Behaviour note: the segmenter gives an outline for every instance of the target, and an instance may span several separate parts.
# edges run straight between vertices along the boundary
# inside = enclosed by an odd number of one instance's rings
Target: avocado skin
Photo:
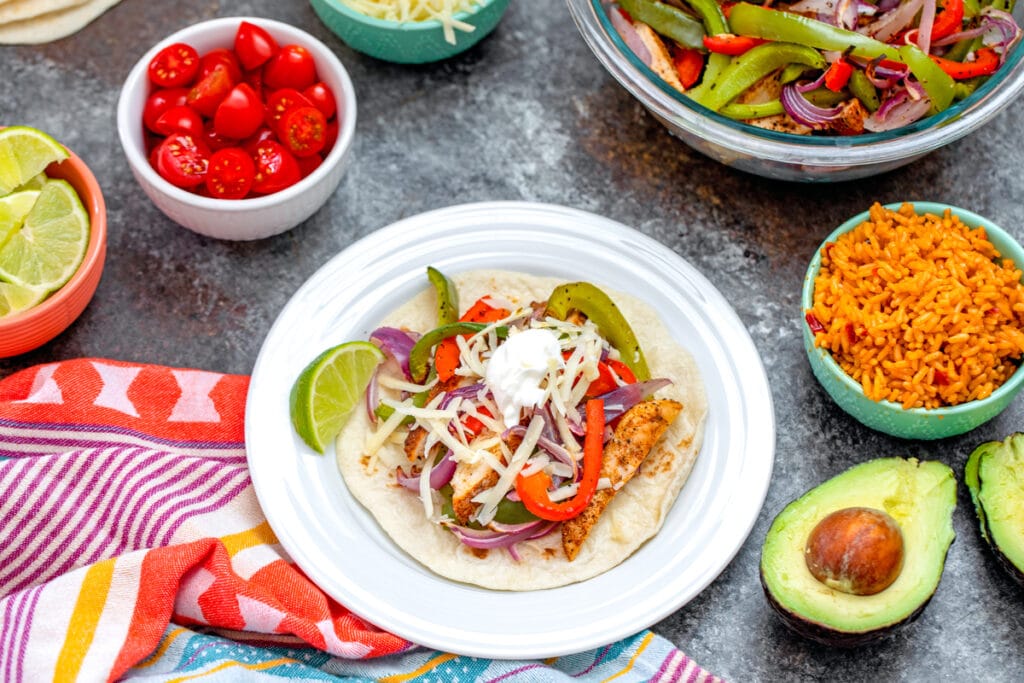
[[[956,477],[949,467],[938,462],[920,462],[913,458],[906,460],[899,458],[882,458],[862,463],[812,488],[783,508],[769,527],[769,537],[779,524],[781,518],[788,513],[791,507],[806,499],[815,491],[841,478],[845,483],[849,473],[877,465],[891,463],[895,466],[930,467],[941,467],[944,472],[943,479],[947,483],[945,496],[949,514],[945,519],[950,536],[944,550],[933,558],[939,568],[935,583],[930,593],[922,597],[921,602],[913,606],[912,610],[901,615],[894,615],[894,620],[865,630],[849,630],[826,624],[787,608],[773,593],[765,569],[765,550],[762,548],[762,561],[759,568],[759,578],[767,601],[784,625],[797,634],[814,642],[834,648],[854,648],[886,638],[903,626],[917,619],[934,596],[951,546],[955,539],[952,530],[952,519],[956,498]]]
[[[1009,447],[1011,440],[1024,440],[1024,433],[1017,432],[1008,436],[1006,440],[1002,442],[994,441],[982,443],[971,453],[965,466],[964,476],[979,522],[980,532],[986,544],[991,550],[997,562],[1015,581],[1024,590],[1024,571],[1015,565],[1002,550],[994,539],[991,528],[988,521],[989,517],[980,497],[983,484],[980,475],[980,463],[982,458],[989,455],[994,455],[996,450],[1003,447]]]
[[[926,600],[912,613],[903,619],[892,623],[885,628],[859,632],[848,632],[835,630],[824,625],[801,617],[785,609],[773,596],[766,583],[763,570],[759,574],[763,590],[769,604],[787,627],[797,634],[814,642],[831,647],[848,649],[857,647],[886,638],[901,627],[917,619],[930,601],[931,597]]]

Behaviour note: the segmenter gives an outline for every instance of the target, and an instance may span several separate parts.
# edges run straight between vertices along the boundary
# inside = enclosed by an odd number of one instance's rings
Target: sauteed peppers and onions
[[[480,298],[461,315],[456,285],[432,267],[427,272],[437,297],[437,328],[424,332],[380,326],[369,336],[388,356],[367,388],[366,407],[375,428],[366,447],[370,467],[394,467],[395,482],[420,498],[425,517],[445,527],[474,552],[504,548],[518,561],[517,544],[539,538],[561,529],[563,550],[570,561],[575,558],[590,529],[612,497],[639,469],[640,463],[682,408],[677,402],[652,396],[672,382],[652,377],[636,337],[617,305],[599,288],[585,281],[557,286],[545,302],[515,305],[497,293]],[[380,447],[388,442],[403,442],[402,453]]]
[[[798,134],[854,134],[892,130],[941,111],[968,95],[1000,68],[1022,33],[1011,13],[1013,0],[800,0],[793,3],[768,1],[763,5],[705,0],[618,0],[607,5],[609,19],[635,55],[667,83],[705,107],[723,115],[769,129]]]

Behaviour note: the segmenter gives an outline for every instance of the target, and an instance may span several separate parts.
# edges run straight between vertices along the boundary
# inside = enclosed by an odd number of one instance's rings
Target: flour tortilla
[[[450,579],[494,589],[520,591],[549,588],[582,581],[602,573],[622,562],[658,531],[691,470],[700,448],[707,402],[700,374],[691,355],[674,341],[654,310],[636,299],[609,291],[638,337],[653,377],[668,377],[674,384],[657,392],[657,396],[681,401],[685,408],[645,460],[638,474],[618,493],[598,521],[576,559],[569,563],[561,549],[561,533],[516,545],[522,561],[517,562],[503,549],[489,551],[482,558],[460,543],[451,532],[426,519],[419,496],[395,484],[393,466],[405,458],[401,443],[387,443],[378,454],[379,463],[373,468],[362,447],[373,429],[363,410],[355,413],[337,440],[338,465],[347,487],[397,545],[436,573]],[[483,295],[492,294],[522,305],[546,300],[555,286],[568,280],[499,271],[475,271],[453,276],[464,310]],[[430,287],[387,317],[381,324],[423,332],[436,325],[435,294]]]
[[[121,0],[25,0],[16,0],[0,5],[0,17],[4,10],[21,5],[20,13],[33,12],[19,20],[7,19],[8,23],[0,22],[0,44],[38,44],[54,41],[72,34],[83,28],[110,8]],[[47,9],[44,14],[36,10],[37,5],[39,10]]]

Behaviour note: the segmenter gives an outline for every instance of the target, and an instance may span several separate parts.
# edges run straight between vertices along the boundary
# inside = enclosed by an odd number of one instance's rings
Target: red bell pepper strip
[[[826,88],[833,92],[839,92],[846,86],[853,72],[853,67],[846,57],[841,56],[829,66],[824,75],[824,84]]]
[[[742,36],[726,33],[704,36],[703,41],[705,47],[709,52],[733,56],[737,56],[743,54],[756,46],[767,42],[766,40],[747,36]]]
[[[971,62],[958,62],[930,55],[931,59],[948,75],[955,80],[962,80],[994,73],[999,68],[999,55],[991,48],[982,48],[977,50],[975,60]]]
[[[606,362],[598,362],[599,377],[590,383],[586,395],[593,396],[598,396],[614,390],[620,386],[613,375],[617,375],[625,384],[632,384],[637,381],[633,373],[625,364],[620,361],[610,359]]]
[[[460,366],[460,354],[458,345],[455,337],[449,337],[438,344],[435,354],[435,368],[440,382],[445,382],[454,377],[456,369]],[[509,316],[511,312],[503,308],[494,308],[486,301],[487,297],[482,297],[460,317],[459,322],[488,323],[495,322]]]
[[[941,11],[935,17],[930,36],[932,41],[943,38],[961,30],[964,17],[964,5],[963,0],[946,0]]]
[[[699,79],[704,66],[704,57],[698,50],[690,48],[682,48],[676,50],[673,56],[673,60],[677,75],[683,87],[688,89],[694,85]]]
[[[590,399],[586,405],[586,431],[584,439],[582,477],[578,484],[577,495],[564,501],[554,502],[550,500],[548,489],[551,483],[550,476],[542,470],[527,477],[518,474],[515,484],[516,490],[526,508],[537,517],[550,521],[564,521],[577,516],[589,505],[596,491],[602,465],[604,429],[605,425],[603,399]]]

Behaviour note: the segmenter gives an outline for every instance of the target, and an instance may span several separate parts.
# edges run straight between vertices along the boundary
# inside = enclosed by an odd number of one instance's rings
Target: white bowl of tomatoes
[[[357,117],[355,92],[347,71],[331,50],[310,34],[287,24],[263,18],[238,17],[214,19],[187,27],[157,44],[135,64],[122,89],[118,105],[118,126],[121,143],[135,178],[156,206],[173,221],[196,232],[219,239],[250,240],[266,238],[299,225],[319,209],[335,191],[346,169]]]

